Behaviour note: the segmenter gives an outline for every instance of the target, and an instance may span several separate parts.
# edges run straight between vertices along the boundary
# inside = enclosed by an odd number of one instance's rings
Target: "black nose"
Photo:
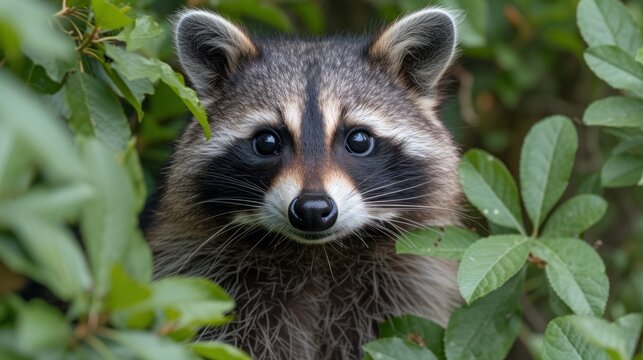
[[[292,201],[289,207],[288,217],[291,225],[300,230],[305,231],[322,231],[331,228],[336,222],[338,215],[337,207],[333,199],[325,195],[319,194],[307,194],[303,193]]]

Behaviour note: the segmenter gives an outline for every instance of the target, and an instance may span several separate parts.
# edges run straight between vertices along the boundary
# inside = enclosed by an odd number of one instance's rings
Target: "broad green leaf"
[[[133,22],[133,19],[126,15],[129,10],[128,6],[119,9],[116,5],[112,4],[109,0],[91,0],[92,7],[93,13],[94,11],[96,25],[103,30],[112,30],[121,28]]]
[[[581,315],[594,315],[599,316],[603,314],[607,300],[609,288],[609,283],[602,260],[595,250],[582,240],[571,238],[544,238],[534,242],[532,254],[546,262],[546,275],[551,286],[558,295],[574,313]]]
[[[147,192],[140,159],[136,147],[136,139],[131,139],[124,152],[120,153],[118,158],[119,164],[123,164],[128,176],[132,183],[132,187],[134,191],[134,208],[137,213],[143,210],[147,196]]]
[[[109,286],[109,275],[114,264],[123,261],[130,237],[137,227],[138,220],[133,185],[123,165],[116,162],[115,155],[99,142],[94,140],[83,140],[79,144],[89,179],[86,180],[97,189],[97,195],[85,209],[81,217],[80,227],[97,284],[95,291],[102,295]]]
[[[643,176],[643,158],[639,156],[623,154],[625,155],[621,155],[613,156],[606,161],[601,172],[601,182],[604,187],[620,187],[636,185],[638,184]]]
[[[174,342],[166,338],[163,338],[152,333],[137,331],[110,331],[105,333],[105,336],[126,348],[138,359],[145,360],[174,360],[178,359],[185,360],[195,360],[199,358],[191,352],[182,344]]]
[[[640,338],[643,325],[643,313],[633,313],[621,317],[614,322],[622,330],[625,337],[625,349],[629,359],[633,356]]]
[[[447,226],[442,229],[434,227],[416,230],[402,235],[396,242],[396,251],[400,254],[414,254],[449,259],[461,259],[466,249],[480,237],[480,236],[465,229],[453,226]]]
[[[192,351],[201,357],[206,359],[217,360],[251,360],[250,356],[241,350],[231,345],[219,342],[196,342],[189,345]]]
[[[427,348],[439,359],[445,359],[444,348],[444,329],[440,326],[426,319],[412,315],[402,315],[385,321],[379,325],[378,334],[380,338],[396,337],[408,340]]]
[[[500,287],[520,270],[526,261],[534,240],[528,237],[520,235],[499,235],[485,238],[477,241],[466,250],[462,259],[458,272],[458,286],[464,299],[469,303]]]
[[[600,172],[594,172],[589,175],[582,180],[577,189],[577,194],[587,194],[602,195],[602,189],[600,176]]]
[[[504,164],[491,155],[481,150],[474,149],[467,152],[459,165],[460,180],[463,190],[470,202],[490,221],[502,226],[514,229],[524,234],[518,192],[514,181]]]
[[[372,359],[385,360],[437,360],[437,357],[428,349],[420,346],[408,340],[393,337],[375,340],[368,343],[363,346],[364,352],[369,355]]]
[[[34,280],[42,283],[46,277],[38,266],[36,266],[28,256],[23,248],[19,245],[17,240],[4,235],[0,234],[0,261],[14,272],[25,275]]]
[[[105,52],[107,56],[113,60],[112,67],[114,69],[127,80],[135,80],[145,78],[153,82],[157,81],[161,76],[161,71],[158,63],[139,54],[127,51],[123,48],[115,45],[105,44]]]
[[[505,358],[518,335],[521,324],[520,314],[518,310],[520,295],[524,278],[524,271],[507,281],[503,286],[469,305],[457,310],[451,315],[445,336],[445,347],[448,360],[492,360]]]
[[[73,65],[77,55],[75,51],[73,42],[63,33],[52,26],[54,10],[47,2],[31,0],[22,0],[18,1],[0,1],[0,32],[4,35],[11,31],[17,38],[20,48],[36,63],[44,66],[49,76],[59,82],[65,66]]]
[[[642,48],[638,50],[637,54],[636,59],[639,63],[643,64],[643,48]]]
[[[109,90],[106,86],[88,74],[77,71],[69,77],[64,87],[65,98],[71,113],[69,120],[70,127],[78,134],[97,138],[114,150],[119,150],[125,147],[131,136],[130,128],[119,101]]]
[[[617,324],[609,323],[605,320],[599,318],[586,316],[576,316],[571,319],[575,328],[579,330],[592,344],[606,351],[612,359],[628,359],[628,337],[633,334],[626,334],[623,328],[619,327]]]
[[[150,297],[152,291],[149,286],[134,279],[128,274],[122,266],[116,264],[111,271],[111,279],[110,290],[106,302],[107,309],[112,310],[126,308],[143,301]]]
[[[581,0],[578,5],[577,12],[578,25],[582,36],[589,46],[602,45],[615,45],[628,52],[634,54],[639,48],[643,47],[643,37],[640,29],[622,2],[617,0]]]
[[[44,172],[47,177],[55,181],[79,179],[84,172],[82,164],[78,156],[68,132],[55,116],[55,111],[49,109],[12,76],[0,70],[0,120],[0,129],[11,128],[14,133],[18,142],[28,148],[34,159]]]
[[[643,136],[639,137],[634,137],[627,139],[625,139],[612,149],[612,155],[621,155],[623,154],[628,155],[632,155],[643,156]]]
[[[578,140],[576,132],[571,120],[563,116],[552,116],[541,121],[531,128],[523,143],[520,160],[520,180],[522,197],[526,209],[532,221],[534,228],[538,228],[564,192],[567,187],[573,166],[578,145]]]
[[[620,89],[630,90],[638,94],[643,94],[643,64],[636,62],[633,56],[618,47],[610,45],[601,45],[588,48],[584,55],[585,61],[590,68],[597,76],[610,85],[615,88]]]
[[[203,128],[207,140],[210,138],[210,131],[209,124],[205,110],[197,96],[196,92],[190,88],[186,86],[181,75],[174,72],[169,65],[157,59],[148,59],[140,55],[128,52],[122,48],[108,44],[105,47],[107,56],[114,60],[113,68],[127,79],[132,80],[146,78],[151,81],[155,81],[159,79],[169,87],[183,102]]]
[[[542,237],[577,237],[601,219],[607,209],[607,202],[599,196],[588,194],[583,195],[579,195],[569,200],[556,209],[546,223],[542,233]]]
[[[63,300],[73,300],[91,288],[92,282],[91,276],[83,254],[76,239],[67,229],[57,227],[34,217],[22,218],[22,219],[14,225],[16,234],[21,244],[42,274],[42,283]]]
[[[101,64],[104,75],[103,80],[107,82],[111,89],[116,95],[125,99],[136,111],[139,121],[141,121],[144,114],[142,107],[142,102],[144,98],[144,93],[141,98],[134,93],[128,84],[129,81],[125,81],[117,72],[113,70],[109,64],[103,62]],[[138,79],[133,81],[149,81],[146,79]]]
[[[68,344],[72,334],[72,330],[70,325],[60,311],[52,305],[47,304],[42,300],[36,299],[28,303],[20,304],[17,312],[16,327],[16,346],[24,353],[33,356],[44,350],[49,350],[57,348],[63,348]]]
[[[201,278],[175,277],[167,277],[153,284],[151,297],[147,300],[133,306],[128,310],[133,313],[159,309],[166,309],[171,318],[181,326],[199,326],[211,324],[220,324],[229,320],[227,313],[233,309],[234,303],[224,290],[209,280]]]
[[[575,314],[570,316],[560,317],[555,319],[549,323],[545,332],[542,357],[543,355],[543,360],[557,360],[561,359],[570,360],[609,360],[610,358],[606,352],[592,344],[576,327],[573,319],[577,317]],[[598,331],[603,329],[595,329]]]
[[[596,101],[589,106],[586,110],[583,117],[583,121],[586,125],[595,126],[620,127],[643,127],[643,100],[638,98],[619,96],[613,96]]]
[[[126,249],[124,258],[122,262],[129,274],[138,281],[146,283],[151,281],[152,275],[152,255],[149,247],[140,230],[136,229],[131,236]]]
[[[203,128],[206,140],[210,139],[210,131],[208,119],[205,110],[197,96],[196,92],[190,88],[186,87],[183,78],[179,73],[175,73],[169,65],[159,60],[156,60],[161,72],[161,80],[173,90],[179,97],[194,116],[201,126]]]
[[[54,223],[69,222],[77,217],[84,205],[93,197],[94,193],[92,188],[85,184],[75,184],[53,188],[35,187],[25,194],[21,196],[6,200],[0,203],[0,224],[7,223],[19,223],[26,218],[32,217]],[[47,203],[47,207],[42,205]]]
[[[134,51],[146,45],[151,41],[159,37],[163,32],[163,30],[159,24],[155,22],[153,18],[148,16],[137,17],[134,25],[130,25],[121,31],[117,37],[118,39],[126,42],[126,49],[129,51]]]

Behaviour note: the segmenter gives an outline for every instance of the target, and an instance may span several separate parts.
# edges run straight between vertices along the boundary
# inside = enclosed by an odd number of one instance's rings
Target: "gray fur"
[[[361,357],[361,346],[376,337],[376,323],[394,315],[411,314],[423,316],[445,325],[451,312],[461,302],[455,281],[456,263],[425,257],[395,254],[395,242],[400,232],[413,228],[457,223],[461,197],[457,179],[458,154],[450,136],[434,114],[435,86],[453,56],[455,30],[453,26],[440,37],[429,37],[442,53],[424,59],[433,63],[421,66],[432,71],[415,72],[432,88],[430,92],[420,91],[399,74],[400,66],[381,43],[372,54],[377,40],[389,35],[388,43],[403,43],[409,32],[408,24],[427,25],[421,21],[406,21],[405,30],[390,34],[386,30],[375,39],[351,38],[308,40],[254,40],[250,47],[244,42],[226,42],[215,55],[224,57],[227,66],[211,68],[204,58],[219,43],[209,40],[204,28],[212,31],[215,39],[224,28],[230,38],[243,39],[244,33],[215,15],[188,11],[178,22],[177,49],[187,74],[197,88],[211,120],[213,139],[205,144],[197,124],[191,124],[179,142],[172,161],[160,206],[156,210],[155,225],[148,234],[154,251],[156,276],[183,274],[204,276],[222,285],[237,302],[237,320],[223,328],[206,329],[200,338],[224,340],[243,348],[256,359],[356,359]],[[356,226],[323,245],[304,245],[288,237],[288,225],[264,216],[268,195],[254,209],[238,211],[230,221],[221,214],[204,212],[198,200],[199,175],[213,158],[229,156],[230,146],[240,139],[250,138],[257,125],[286,126],[294,135],[295,141],[302,141],[296,129],[304,119],[279,119],[303,101],[311,69],[315,69],[314,79],[322,112],[330,113],[331,104],[339,104],[344,115],[353,121],[382,130],[380,136],[400,146],[409,160],[421,164],[416,172],[432,180],[418,189],[422,197],[418,205],[385,210],[379,202],[369,203],[368,196],[359,197],[356,183],[352,191],[364,208],[343,222]],[[260,191],[273,194],[286,176],[297,179],[298,168],[307,166],[296,154],[293,162]],[[204,52],[184,51],[182,36],[193,33],[194,27],[183,27],[195,23],[201,42],[209,44]],[[331,178],[341,164],[334,163],[331,155],[325,154],[316,165]],[[232,178],[240,186],[250,186],[241,178]],[[438,19],[445,22],[444,11],[438,11]],[[427,22],[435,16],[419,16]],[[214,24],[202,23],[209,18]],[[345,126],[337,119],[337,127]]]

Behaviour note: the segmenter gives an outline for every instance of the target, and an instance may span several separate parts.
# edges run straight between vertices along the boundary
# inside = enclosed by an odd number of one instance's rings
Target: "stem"
[[[86,37],[83,41],[80,46],[76,48],[77,51],[82,52],[82,51],[93,43],[95,37],[99,30],[99,26],[96,26],[92,31],[89,36]]]
[[[115,360],[116,358],[109,348],[98,338],[94,335],[90,335],[86,340],[86,343],[99,354],[101,358],[106,359]]]

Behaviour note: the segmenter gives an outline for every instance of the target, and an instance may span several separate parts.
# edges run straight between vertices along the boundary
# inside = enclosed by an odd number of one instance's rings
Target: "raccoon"
[[[403,17],[374,36],[317,38],[255,38],[215,13],[193,9],[180,14],[175,24],[175,43],[179,60],[207,111],[213,138],[206,142],[197,122],[190,124],[178,142],[171,161],[152,229],[148,233],[154,255],[156,277],[182,274],[207,277],[225,288],[236,301],[235,320],[222,328],[205,329],[199,338],[225,341],[246,350],[254,359],[357,359],[362,357],[362,345],[377,337],[377,322],[401,314],[415,314],[445,325],[451,312],[462,302],[456,284],[456,262],[395,253],[396,241],[408,241],[402,234],[411,229],[458,223],[461,194],[457,178],[458,150],[435,112],[439,101],[439,84],[456,51],[456,20],[451,12],[439,9],[425,9]]]

